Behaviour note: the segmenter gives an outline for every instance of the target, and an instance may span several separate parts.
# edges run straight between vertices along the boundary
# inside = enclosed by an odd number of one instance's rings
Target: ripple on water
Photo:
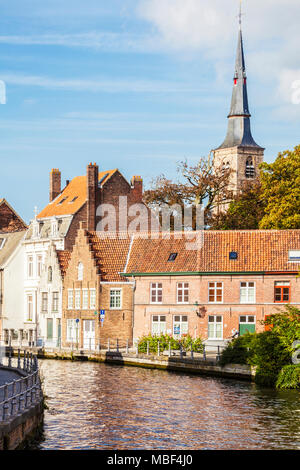
[[[166,449],[300,449],[300,396],[298,392],[283,392],[261,389],[252,384],[227,380],[172,373],[163,371],[121,367],[94,363],[63,362],[46,360],[40,362],[48,408],[45,413],[44,441],[39,444],[39,449]]]

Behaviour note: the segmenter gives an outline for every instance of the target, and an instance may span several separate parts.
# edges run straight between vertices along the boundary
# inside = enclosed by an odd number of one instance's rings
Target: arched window
[[[230,163],[228,160],[227,162],[223,162],[222,170],[222,174],[224,175],[226,171],[230,169]]]
[[[246,162],[245,174],[246,178],[251,179],[251,178],[255,178],[255,168],[254,166],[252,157],[248,157],[248,158]]]
[[[53,271],[51,266],[49,266],[48,269],[48,281],[49,283],[52,282],[53,276]]]
[[[78,265],[78,280],[81,281],[83,280],[83,274],[84,268],[82,263],[80,262]]]

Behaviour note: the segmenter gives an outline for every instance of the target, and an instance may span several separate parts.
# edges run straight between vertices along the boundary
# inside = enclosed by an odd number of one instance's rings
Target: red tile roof
[[[99,232],[87,232],[88,239],[91,244],[93,254],[100,272],[102,281],[111,282],[123,282],[126,280],[118,274],[124,271],[130,246],[131,240],[129,237],[122,239],[120,238],[116,239],[112,239],[107,232],[102,234]]]
[[[269,231],[212,231],[198,232],[198,249],[194,247],[184,238],[176,240],[176,234],[171,234],[170,239],[165,238],[165,235],[160,235],[158,240],[149,239],[145,240],[135,236],[131,249],[129,261],[125,273],[173,273],[196,272],[213,273],[222,272],[226,273],[241,272],[296,272],[300,270],[300,263],[289,262],[289,250],[300,250],[300,230],[293,230],[279,231],[271,230]],[[229,256],[230,252],[237,252],[237,260],[231,260]],[[168,260],[171,253],[178,253],[174,262]]]
[[[39,213],[38,218],[45,218],[54,216],[67,215],[72,215],[76,213],[85,203],[87,199],[87,185],[86,176],[78,176],[73,178],[60,194],[60,195],[51,202]],[[99,173],[99,182],[101,182],[101,185],[105,184],[112,175],[119,170],[115,169],[114,170],[110,170]]]

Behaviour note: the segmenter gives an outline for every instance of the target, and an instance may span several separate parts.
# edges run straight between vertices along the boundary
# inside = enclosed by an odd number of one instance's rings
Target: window
[[[52,340],[53,338],[53,320],[52,318],[48,318],[47,321],[47,340]]]
[[[96,307],[96,289],[90,289],[90,309],[95,309]]]
[[[52,237],[56,237],[58,232],[58,223],[56,219],[55,219],[51,221],[51,235]]]
[[[209,282],[209,302],[212,303],[222,303],[223,301],[223,283],[221,282]]]
[[[239,334],[242,335],[246,334],[247,333],[255,333],[256,329],[256,317],[251,315],[246,315],[244,316],[240,316],[239,319]]]
[[[81,294],[80,289],[75,289],[75,309],[79,310],[81,307]]]
[[[83,298],[82,296],[82,308],[84,309],[88,309],[88,289],[83,289],[82,294]]]
[[[176,259],[178,254],[177,253],[174,253],[170,254],[170,255],[168,259],[169,263],[170,262],[176,261],[174,260]]]
[[[48,312],[48,294],[47,292],[43,292],[42,295],[42,312],[44,312],[44,313]]]
[[[32,321],[33,313],[33,296],[32,294],[28,294],[27,297],[27,316],[26,321]]]
[[[188,318],[187,316],[183,316],[179,315],[181,316],[174,316],[173,323],[173,332],[174,336],[178,336],[187,335],[188,333]]]
[[[165,334],[166,332],[166,316],[162,316],[158,315],[156,316],[152,316],[152,334],[160,336],[161,334]]]
[[[275,286],[274,301],[276,303],[288,303],[290,300],[290,282],[286,281],[277,281],[279,282],[275,282]]]
[[[290,250],[289,253],[289,261],[294,262],[300,262],[300,250]],[[0,243],[1,245],[1,240]]]
[[[73,309],[73,305],[74,305],[73,303],[74,299],[73,301],[74,296],[73,289],[68,289],[68,309]]]
[[[188,303],[189,301],[189,284],[187,283],[178,283],[177,286],[177,303]]]
[[[61,205],[62,204],[67,200],[68,196],[67,197],[63,197],[57,204],[57,205]]]
[[[246,164],[245,175],[247,179],[253,179],[255,176],[255,170],[252,157],[249,157],[246,162]]]
[[[40,277],[42,273],[42,255],[37,255],[37,273],[38,277]]]
[[[255,303],[255,283],[253,282],[241,282],[240,287],[240,302],[243,303]]]
[[[209,316],[208,319],[208,339],[223,339],[223,317],[221,316]]]
[[[2,238],[0,238],[0,248],[1,250],[4,246],[6,239]]]
[[[113,309],[120,309],[121,307],[121,289],[115,289],[110,291],[110,308]]]
[[[53,278],[53,270],[51,266],[49,266],[48,269],[48,282],[51,283]]]
[[[78,280],[81,281],[83,280],[83,275],[84,267],[82,263],[80,262],[78,265],[78,269],[77,267],[78,273]]]
[[[237,252],[233,252],[233,251],[229,253],[229,259],[232,260],[237,260],[238,258],[238,254]]]
[[[74,203],[78,198],[78,196],[76,196],[70,201],[68,202],[70,203]]]
[[[33,276],[33,257],[34,256],[30,255],[28,257],[28,278],[32,278]]]
[[[151,289],[150,287],[151,293],[151,303],[162,303],[162,284],[160,283],[151,283]]]
[[[78,342],[79,338],[79,322],[75,322],[77,321],[74,319],[68,319],[67,322],[67,341],[70,342]]]
[[[58,312],[59,306],[59,293],[57,292],[53,292],[52,295],[52,311],[54,312]]]

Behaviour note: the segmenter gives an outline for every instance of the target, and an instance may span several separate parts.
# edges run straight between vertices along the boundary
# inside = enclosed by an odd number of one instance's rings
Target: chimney
[[[87,230],[92,231],[96,231],[96,203],[97,199],[98,179],[98,174],[99,172],[98,167],[95,162],[94,164],[90,163],[87,167]]]
[[[143,192],[143,180],[141,176],[133,176],[131,180],[131,185],[132,191],[131,189],[133,196],[134,194],[135,202],[137,203],[142,202]]]
[[[49,199],[51,203],[61,192],[61,172],[57,169],[52,169],[50,173],[50,184]]]

